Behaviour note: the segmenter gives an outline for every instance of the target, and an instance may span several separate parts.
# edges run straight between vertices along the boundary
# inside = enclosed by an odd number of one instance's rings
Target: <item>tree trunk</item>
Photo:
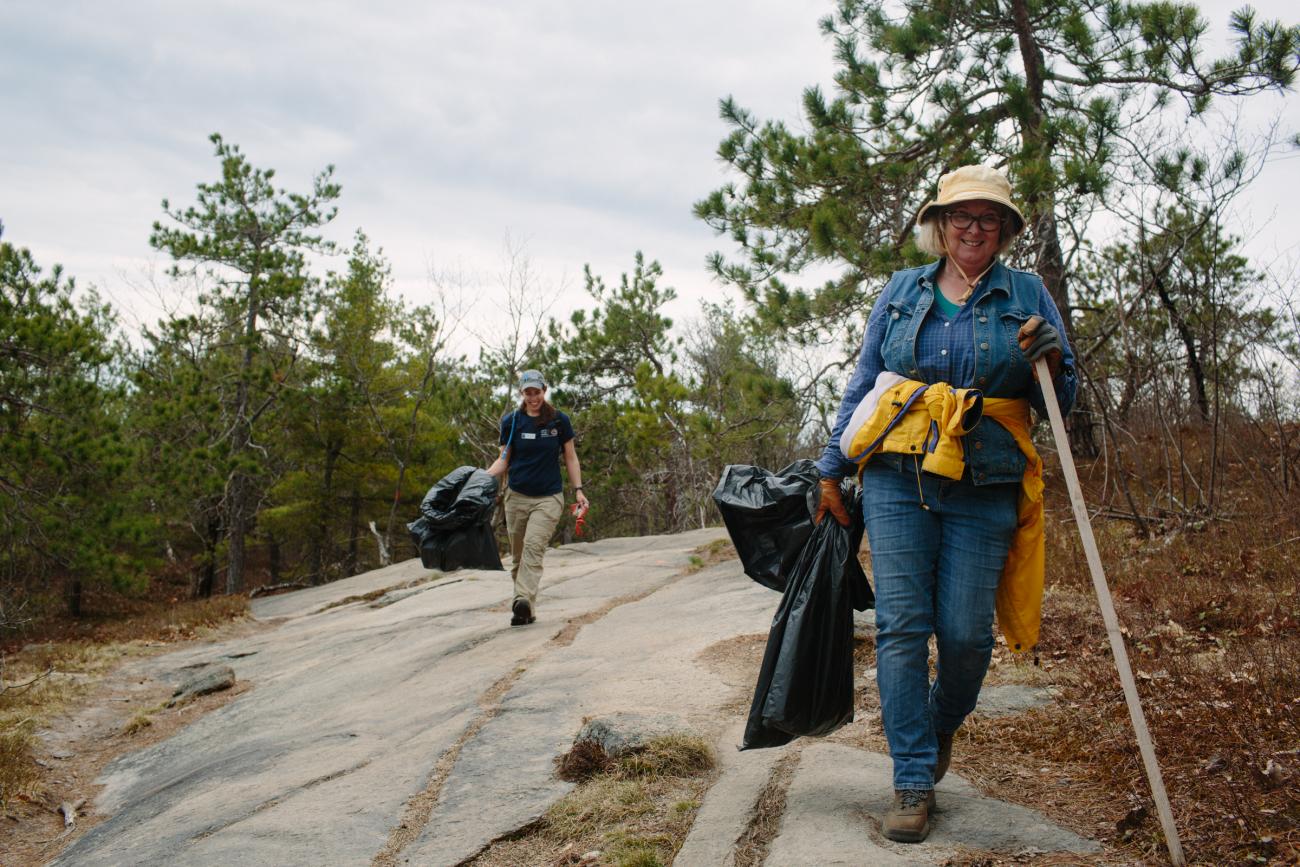
[[[236,470],[231,476],[228,489],[228,515],[229,537],[226,594],[231,595],[241,592],[243,585],[246,550],[247,518],[245,513],[246,489],[246,478],[241,471]]]
[[[1048,196],[1030,203],[1031,208],[1042,208],[1036,219],[1034,231],[1038,246],[1035,252],[1035,268],[1060,314],[1065,326],[1067,339],[1073,342],[1072,310],[1070,305],[1062,251],[1054,211],[1054,197]]]
[[[1184,346],[1191,397],[1199,412],[1199,420],[1203,423],[1210,421],[1210,409],[1205,384],[1205,376],[1193,334],[1178,310],[1162,278],[1158,275],[1153,282],[1162,303]]]
[[[1044,112],[1043,56],[1034,35],[1026,0],[1013,0],[1011,5],[1028,95],[1028,109],[1020,119],[1022,124],[1022,146],[1019,159],[1026,163],[1039,162],[1050,175],[1051,149],[1043,134]],[[1063,320],[1067,341],[1073,343],[1072,317],[1062,249],[1055,214],[1055,194],[1049,188],[1026,197],[1027,218],[1033,226],[1035,245],[1035,267]],[[1098,452],[1094,436],[1087,389],[1080,387],[1068,423],[1072,449],[1082,455],[1095,456]]]
[[[245,309],[245,330],[243,338],[243,349],[237,386],[235,416],[231,450],[233,459],[238,462],[248,449],[252,439],[250,411],[250,383],[258,331],[257,321],[260,311],[260,270],[249,274],[247,303]],[[227,571],[227,594],[234,594],[243,590],[244,578],[246,535],[248,531],[248,479],[243,470],[237,468],[231,474],[228,485],[228,499],[230,554]]]
[[[361,502],[359,487],[354,484],[350,495],[348,551],[345,563],[345,575],[350,576],[358,573],[359,562],[359,539],[361,532],[360,516]]]
[[[268,554],[270,578],[270,584],[281,584],[282,568],[282,554],[280,542],[276,536],[270,535],[268,541]]]
[[[195,593],[196,598],[210,599],[213,593],[216,579],[216,566],[215,559],[209,558],[204,565]]]
[[[329,444],[326,449],[323,473],[323,484],[317,518],[316,537],[312,546],[310,564],[311,573],[310,578],[311,583],[316,584],[324,583],[326,579],[326,563],[331,559],[330,526],[330,516],[333,500],[332,477],[340,450],[336,444]]]
[[[81,617],[83,613],[83,584],[80,578],[69,578],[66,590],[68,611],[69,615],[73,617]]]
[[[204,543],[205,559],[203,570],[195,591],[195,597],[207,599],[212,597],[215,587],[217,566],[216,549],[220,539],[220,524],[215,515],[209,517]]]
[[[1050,149],[1043,137],[1044,108],[1043,56],[1034,36],[1025,0],[1013,0],[1012,9],[1028,94],[1028,109],[1020,119],[1022,123],[1022,144],[1020,160],[1040,162],[1050,170]],[[1025,202],[1035,241],[1035,269],[1042,279],[1065,324],[1067,338],[1072,337],[1071,316],[1064,270],[1063,256],[1055,216],[1054,194],[1048,189],[1029,195]]]
[[[391,553],[394,549],[393,532],[396,519],[396,514],[399,504],[407,466],[405,460],[398,460],[398,466],[399,470],[395,486],[394,497],[389,513],[383,537],[383,550]],[[384,562],[380,564],[386,567],[390,563]]]

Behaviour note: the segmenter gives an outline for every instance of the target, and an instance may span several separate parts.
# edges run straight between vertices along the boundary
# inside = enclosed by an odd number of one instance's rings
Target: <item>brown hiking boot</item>
[[[929,833],[929,813],[935,804],[934,790],[895,790],[892,806],[885,815],[882,825],[882,832],[886,838],[897,842],[916,843],[923,841]]]
[[[936,784],[945,776],[951,761],[954,737],[954,733],[937,733],[938,753],[933,778]]]

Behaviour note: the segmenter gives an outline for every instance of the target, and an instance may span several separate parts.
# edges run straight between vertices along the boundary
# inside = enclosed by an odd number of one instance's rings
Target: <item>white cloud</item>
[[[727,130],[717,116],[717,100],[732,93],[761,117],[798,121],[802,88],[831,80],[833,48],[818,34],[817,19],[832,8],[825,0],[723,0],[629,5],[592,0],[483,2],[261,3],[66,2],[9,5],[0,39],[0,115],[8,122],[0,147],[0,212],[8,240],[31,247],[42,264],[56,263],[146,319],[154,309],[121,276],[157,259],[146,240],[164,197],[183,204],[217,171],[206,136],[218,130],[291,189],[305,187],[313,173],[333,162],[344,190],[334,236],[345,243],[358,225],[387,250],[401,290],[415,298],[427,294],[426,262],[458,259],[484,271],[496,267],[505,233],[526,239],[535,263],[555,282],[568,277],[567,307],[580,305],[582,264],[611,279],[631,267],[635,249],[663,262],[666,281],[684,297],[672,312],[680,318],[693,311],[698,298],[726,295],[704,272],[704,255],[728,243],[690,215],[691,204],[723,182],[714,150]],[[1274,163],[1243,205],[1243,221],[1263,228],[1252,241],[1263,249],[1295,249],[1295,226],[1278,191],[1296,188],[1300,159]],[[1224,32],[1229,4],[1205,7],[1217,32]],[[1283,0],[1268,0],[1264,13],[1284,17]],[[1295,101],[1273,103],[1295,121]]]

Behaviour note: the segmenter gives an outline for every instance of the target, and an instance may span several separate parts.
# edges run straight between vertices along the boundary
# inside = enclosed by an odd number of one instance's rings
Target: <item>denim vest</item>
[[[1032,315],[1041,315],[1063,335],[1063,366],[1054,386],[1063,411],[1068,412],[1076,390],[1072,353],[1065,343],[1062,320],[1037,274],[1010,269],[998,261],[967,302],[973,335],[972,345],[967,349],[974,361],[970,382],[951,382],[952,386],[977,388],[991,398],[1028,398],[1040,415],[1046,415],[1042,396],[1016,338],[1020,328]],[[883,330],[869,326],[857,372],[851,380],[833,430],[832,442],[818,465],[824,475],[835,475],[833,465],[844,460],[838,449],[837,440],[863,393],[872,386],[875,374],[871,372],[881,361],[885,369],[910,378],[925,379],[918,358],[918,336],[934,302],[935,280],[942,261],[894,273],[880,296]],[[1027,460],[1009,432],[993,419],[985,419],[963,440],[968,472],[964,476],[976,485],[1021,482]],[[871,345],[879,334],[879,347]],[[847,472],[857,469],[848,463]]]

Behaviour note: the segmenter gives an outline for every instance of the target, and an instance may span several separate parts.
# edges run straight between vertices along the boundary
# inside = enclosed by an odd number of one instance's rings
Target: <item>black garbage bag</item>
[[[853,720],[853,645],[854,571],[863,575],[856,555],[861,533],[860,498],[846,499],[853,521],[845,528],[829,516],[814,528],[791,573],[771,628],[743,739],[741,750],[781,746],[800,736],[823,736]]]
[[[770,589],[784,591],[790,574],[813,532],[813,518],[820,499],[819,474],[813,461],[805,459],[794,462],[776,473],[751,465],[728,465],[712,495],[747,575]],[[862,612],[874,606],[874,594],[855,556],[848,565],[853,607]],[[860,509],[850,508],[851,517],[849,549],[856,552],[860,546],[864,528]]]
[[[447,474],[430,489],[421,503],[420,512],[428,527],[438,529],[454,529],[476,523],[489,516],[496,501],[498,489],[498,480],[485,471],[471,466],[462,466]]]
[[[436,531],[425,537],[420,546],[421,563],[427,568],[449,572],[464,568],[502,571],[504,567],[501,561],[494,532],[489,521],[450,531]]]
[[[727,465],[712,495],[743,566],[745,574],[764,586],[779,591],[785,589],[786,578],[813,530],[812,516],[816,508],[819,496],[818,484],[819,474],[813,462],[805,459],[793,463],[776,473],[756,466],[742,465]]]
[[[468,465],[452,471],[429,490],[420,506],[420,517],[406,526],[420,553],[424,567],[447,572],[462,568],[503,570],[491,522],[498,489],[498,480],[483,470]]]

